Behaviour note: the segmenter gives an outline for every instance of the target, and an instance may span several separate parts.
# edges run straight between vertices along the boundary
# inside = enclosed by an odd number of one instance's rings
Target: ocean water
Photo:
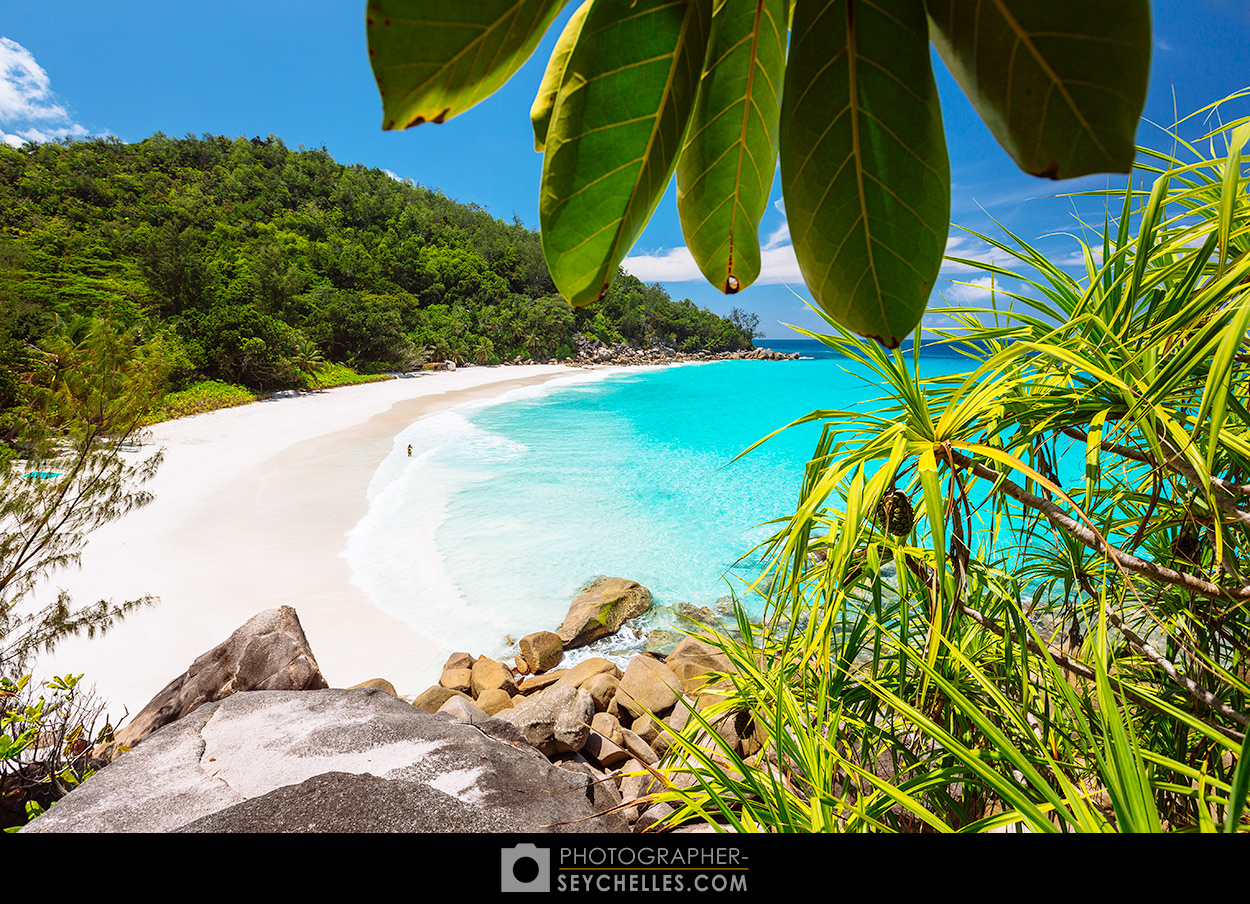
[[[381,608],[452,650],[505,656],[514,640],[535,630],[556,630],[578,590],[599,574],[633,578],[652,590],[657,606],[638,631],[593,649],[596,654],[626,652],[642,644],[644,631],[679,623],[673,611],[689,606],[725,609],[730,597],[739,596],[750,611],[760,603],[745,593],[760,564],[752,550],[774,531],[768,522],[793,511],[804,467],[820,434],[818,423],[791,428],[735,461],[750,444],[815,409],[865,406],[883,393],[870,372],[811,340],[768,341],[759,344],[804,356],[795,362],[730,361],[651,368],[572,371],[569,377],[421,419],[400,433],[369,488],[370,511],[349,535],[347,555],[355,583]],[[966,371],[964,358],[925,357],[921,366],[930,373]]]

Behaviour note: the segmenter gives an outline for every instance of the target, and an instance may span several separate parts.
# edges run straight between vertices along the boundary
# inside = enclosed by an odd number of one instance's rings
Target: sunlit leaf
[[[594,302],[605,294],[618,266],[642,230],[669,182],[690,116],[704,60],[711,17],[710,1],[638,0],[631,2],[594,2],[565,69],[547,133],[540,202],[540,218],[545,255],[554,283],[575,307]]]
[[[782,182],[793,245],[806,282],[819,305],[840,324],[894,347],[919,323],[938,272],[949,226],[949,167],[937,93],[932,74],[924,8],[918,0],[827,0],[796,5],[782,106],[781,151]]]
[[[701,81],[689,133],[677,168],[677,205],[687,245],[707,280],[730,295],[750,285],[760,272],[759,224],[768,203],[777,161],[780,94],[784,75],[788,0],[727,0],[714,15],[706,68]]]
[[[1151,45],[1149,0],[925,0],[937,49],[999,142],[1026,173],[1062,180],[1096,172],[1128,172],[1134,158],[1134,141],[1147,90]]]
[[[544,150],[547,131],[555,102],[568,60],[578,39],[593,0],[585,0],[569,20],[559,38],[550,58],[530,113],[534,133],[535,151],[540,153]]]
[[[428,122],[440,123],[472,107],[502,86],[531,55],[543,34],[568,0],[368,0],[366,21],[369,55],[383,103],[383,129],[402,129]]]

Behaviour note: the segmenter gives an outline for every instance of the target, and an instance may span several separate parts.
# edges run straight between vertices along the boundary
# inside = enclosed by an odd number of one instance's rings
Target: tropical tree
[[[1058,180],[1095,172],[1128,172],[1146,91],[1151,42],[1148,0],[688,0],[586,0],[569,19],[556,44],[531,112],[536,149],[544,153],[540,213],[543,249],[554,285],[575,307],[601,300],[676,172],[679,213],[687,245],[710,283],[729,294],[751,285],[761,269],[758,231],[779,161],[789,227],[804,278],[819,306],[840,324],[894,348],[918,324],[937,278],[949,227],[950,180],[945,138],[930,58],[930,39],[997,139],[1025,172]],[[369,55],[384,105],[383,129],[400,129],[457,116],[498,89],[526,61],[568,0],[367,0]]]
[[[66,334],[27,354],[29,383],[22,383],[31,397],[25,417],[0,448],[0,793],[0,826],[17,826],[56,800],[89,773],[86,760],[102,705],[74,674],[56,677],[45,687],[30,678],[35,659],[69,635],[102,633],[134,609],[155,602],[151,597],[119,602],[103,599],[78,605],[63,591],[42,608],[31,601],[31,590],[57,572],[76,565],[91,531],[152,499],[142,487],[160,465],[160,453],[141,457],[132,442],[179,354],[161,335],[144,341],[138,330],[120,330],[106,319],[87,319],[71,324]]]
[[[1075,277],[1017,236],[980,236],[1017,265],[966,262],[1017,288],[995,291],[987,308],[946,310],[963,328],[945,337],[968,356],[968,373],[921,377],[919,362],[860,339],[832,323],[824,342],[872,372],[885,392],[873,411],[818,411],[801,420],[825,422],[794,513],[770,542],[770,566],[760,583],[772,606],[763,626],[741,619],[739,637],[713,637],[731,658],[715,705],[697,713],[666,767],[678,821],[697,817],[746,829],[846,830],[1247,831],[1250,786],[1250,362],[1250,198],[1242,152],[1250,136],[1250,118],[1220,127],[1192,146],[1175,136],[1175,153],[1143,152],[1142,185],[1120,191],[1094,244],[1079,243],[1085,272]],[[726,713],[747,714],[760,750],[748,756],[713,730]]]
[[[136,331],[119,331],[107,320],[84,321],[69,332],[71,337],[51,342],[40,361],[42,385],[32,387],[36,419],[26,424],[0,457],[0,675],[15,677],[28,667],[33,657],[73,633],[103,631],[130,610],[152,601],[148,598],[120,603],[102,600],[76,609],[65,594],[41,609],[29,606],[28,594],[48,575],[77,563],[88,533],[151,499],[140,487],[153,475],[160,462],[160,453],[133,459],[122,453],[130,447],[162,386],[170,365],[159,342],[144,343]]]

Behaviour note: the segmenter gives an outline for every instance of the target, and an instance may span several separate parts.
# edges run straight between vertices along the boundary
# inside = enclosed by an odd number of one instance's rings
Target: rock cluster
[[[562,361],[570,366],[605,365],[627,366],[634,365],[660,365],[680,362],[726,360],[798,360],[799,353],[781,353],[765,348],[753,348],[744,350],[715,352],[709,351],[682,352],[666,345],[658,344],[648,348],[633,347],[623,343],[608,345],[599,340],[575,334],[576,356]],[[561,363],[555,359],[531,359],[518,355],[506,364],[534,364]]]
[[[511,724],[528,743],[561,766],[580,769],[592,777],[613,808],[622,812],[637,832],[654,825],[671,811],[668,804],[654,802],[648,796],[661,789],[648,770],[671,748],[674,734],[686,727],[692,712],[704,710],[722,698],[709,673],[730,673],[731,664],[721,651],[693,637],[684,638],[666,658],[648,652],[634,656],[623,670],[606,658],[588,658],[568,668],[555,668],[566,650],[616,631],[626,619],[643,613],[650,604],[651,594],[635,582],[605,577],[590,585],[574,602],[558,632],[538,632],[520,639],[520,653],[513,664],[457,652],[448,659],[439,682],[413,700],[416,707],[476,724],[500,719]],[[712,726],[732,749],[746,756],[759,747],[743,714],[717,716]]]
[[[660,787],[648,771],[672,746],[673,734],[685,728],[693,710],[702,710],[719,699],[718,686],[711,683],[708,672],[730,672],[730,663],[718,649],[689,636],[665,660],[648,653],[634,656],[624,670],[606,658],[589,658],[573,666],[527,675],[522,670],[494,660],[457,653],[449,658],[439,684],[414,699],[415,707],[479,725],[496,720],[507,721],[530,744],[556,764],[583,771],[597,782],[611,808],[622,812],[637,832],[652,826],[670,811],[669,805],[647,799]],[[758,748],[748,724],[734,713],[713,723],[716,730],[737,753],[748,754]]]
[[[655,825],[672,810],[653,796],[663,788],[651,770],[695,713],[722,699],[711,673],[729,673],[732,666],[721,651],[689,636],[666,656],[641,652],[622,668],[606,658],[590,658],[562,668],[564,653],[615,630],[651,606],[651,592],[630,580],[603,577],[584,588],[557,631],[539,631],[522,638],[512,663],[457,652],[448,659],[438,684],[407,702],[386,679],[374,678],[346,690],[328,690],[292,608],[263,611],[172,681],[113,742],[95,753],[114,761],[28,826],[29,831],[640,831]],[[716,714],[709,723],[731,748],[746,756],[758,747],[743,713]],[[413,816],[421,807],[441,817]],[[567,801],[552,810],[551,798]]]

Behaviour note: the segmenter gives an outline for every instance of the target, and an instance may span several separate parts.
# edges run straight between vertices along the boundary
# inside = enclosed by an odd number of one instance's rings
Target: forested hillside
[[[262,391],[311,385],[333,363],[365,374],[407,368],[429,359],[487,364],[524,357],[563,357],[572,354],[575,331],[609,343],[666,344],[682,350],[729,350],[750,347],[749,317],[736,324],[621,273],[604,302],[576,312],[556,293],[544,262],[538,235],[518,221],[504,223],[479,207],[360,165],[340,166],[323,150],[290,150],[278,139],[170,138],[160,134],[133,145],[110,139],[0,149],[0,409],[11,419],[60,373],[103,366],[127,368],[156,395],[211,379]]]

